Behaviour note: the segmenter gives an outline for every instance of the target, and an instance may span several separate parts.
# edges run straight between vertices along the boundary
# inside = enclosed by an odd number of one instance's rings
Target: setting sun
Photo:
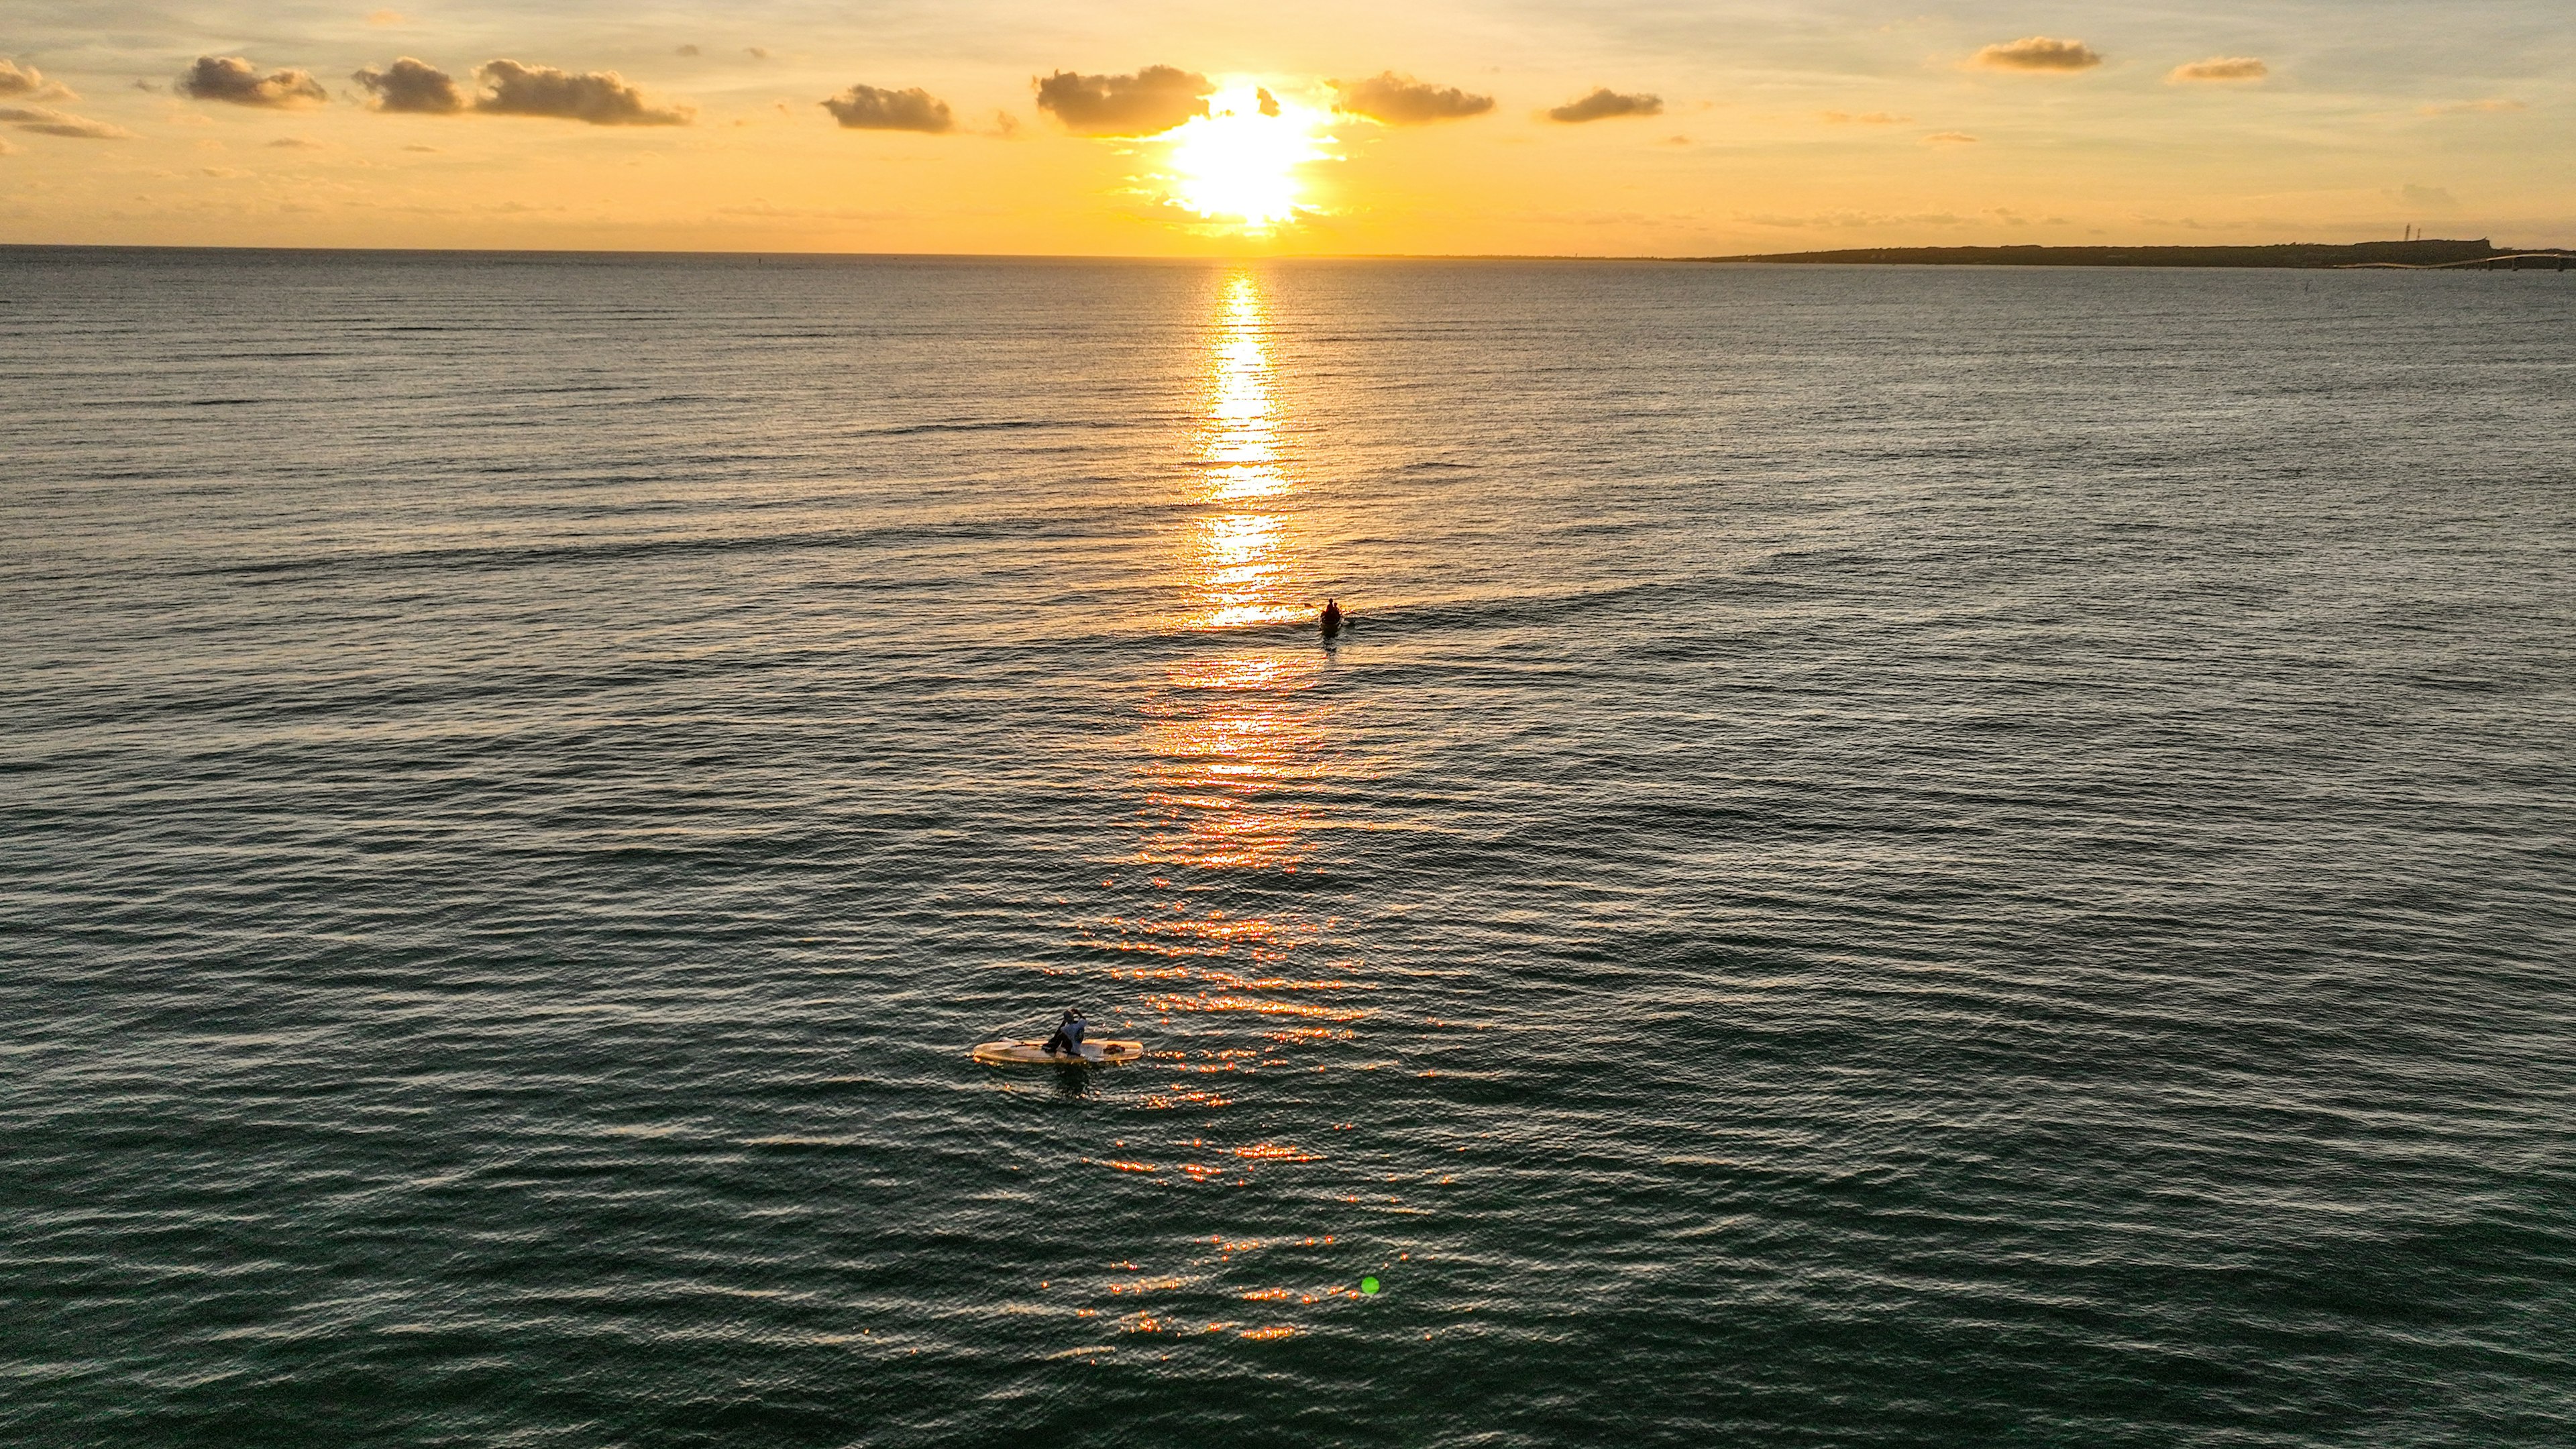
[[[1277,98],[1271,91],[1248,82],[1228,86],[1208,98],[1208,111],[1168,133],[1175,203],[1210,221],[1236,222],[1248,229],[1267,229],[1294,219],[1303,209],[1298,168],[1328,156],[1320,136],[1325,114]]]

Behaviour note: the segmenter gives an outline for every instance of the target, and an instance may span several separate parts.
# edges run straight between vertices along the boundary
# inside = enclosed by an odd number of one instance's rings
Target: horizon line
[[[2353,242],[2280,241],[2266,242],[1933,243],[1918,243],[1723,254],[1310,252],[1182,255],[1113,253],[841,251],[655,247],[420,247],[180,243],[0,242],[0,254],[34,251],[150,252],[206,252],[426,256],[667,257],[848,260],[1098,262],[1169,264],[1238,264],[1250,262],[1337,261],[1757,263],[1773,259],[1897,252],[2170,250],[2180,252],[2302,247],[2337,248],[2482,244],[2501,254],[2576,250],[2564,247],[2496,247],[2490,238],[2393,238]]]

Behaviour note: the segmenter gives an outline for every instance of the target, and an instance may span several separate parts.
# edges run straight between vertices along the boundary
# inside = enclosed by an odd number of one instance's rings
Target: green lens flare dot
[[[1364,1295],[1374,1295],[1380,1292],[1380,1284],[1378,1279],[1372,1276],[1364,1277],[1359,1284],[1360,1292]]]

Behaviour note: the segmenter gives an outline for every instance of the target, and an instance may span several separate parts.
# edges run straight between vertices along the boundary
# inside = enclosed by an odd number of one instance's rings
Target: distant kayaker
[[[1329,598],[1320,615],[1320,626],[1323,637],[1330,638],[1336,636],[1343,626],[1344,615],[1336,600]]]

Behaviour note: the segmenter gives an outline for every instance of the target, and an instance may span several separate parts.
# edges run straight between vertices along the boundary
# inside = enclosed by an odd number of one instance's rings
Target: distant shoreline
[[[2245,246],[1985,246],[1874,248],[1697,258],[1691,260],[1722,264],[1774,264],[2033,266],[2230,268],[2519,269],[2526,265],[2564,270],[2576,253],[2557,249],[2510,250],[2495,247],[2487,238],[2468,240],[2387,241],[2346,244],[2295,243]]]

